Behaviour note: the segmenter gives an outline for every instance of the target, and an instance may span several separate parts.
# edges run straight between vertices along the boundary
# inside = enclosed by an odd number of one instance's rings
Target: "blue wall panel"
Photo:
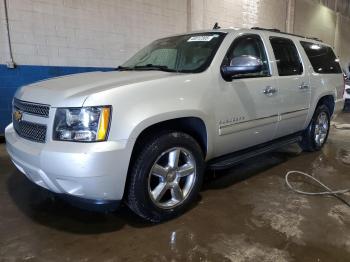
[[[0,64],[0,135],[4,133],[4,129],[11,121],[11,107],[12,99],[17,89],[22,86],[41,80],[49,78],[71,74],[95,71],[109,71],[114,69],[112,68],[82,67],[72,67],[50,66],[43,66],[21,65],[18,66],[14,69],[9,69],[4,65]]]

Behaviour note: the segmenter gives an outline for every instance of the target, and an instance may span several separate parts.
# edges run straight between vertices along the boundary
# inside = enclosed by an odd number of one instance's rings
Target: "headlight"
[[[104,141],[107,139],[109,128],[111,113],[111,106],[104,106],[102,107],[93,107],[71,108],[59,108],[57,109],[54,123],[53,140],[72,141],[76,141],[91,142]]]

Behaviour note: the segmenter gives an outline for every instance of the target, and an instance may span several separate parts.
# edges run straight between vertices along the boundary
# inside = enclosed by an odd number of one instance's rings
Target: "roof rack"
[[[308,39],[315,40],[320,42],[324,42],[320,39],[315,37],[305,37]]]
[[[282,32],[278,29],[274,28],[265,28],[257,27],[253,27],[250,29],[257,30],[261,30],[275,32],[281,33]]]
[[[283,34],[299,37],[303,38],[317,41],[322,42],[323,42],[322,40],[315,37],[308,37],[304,36],[291,33],[284,32],[279,30],[280,29],[272,28],[267,28],[255,27],[250,28],[254,30],[259,30],[273,32]]]

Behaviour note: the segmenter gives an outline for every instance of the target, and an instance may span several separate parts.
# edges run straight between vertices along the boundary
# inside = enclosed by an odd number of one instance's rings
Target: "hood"
[[[31,102],[47,104],[53,107],[77,107],[82,106],[87,97],[90,95],[100,91],[112,88],[116,88],[131,84],[165,78],[177,75],[177,73],[171,73],[159,71],[111,71],[109,72],[92,72],[72,75],[54,78],[29,85],[23,87],[18,90],[15,96],[18,99]]]

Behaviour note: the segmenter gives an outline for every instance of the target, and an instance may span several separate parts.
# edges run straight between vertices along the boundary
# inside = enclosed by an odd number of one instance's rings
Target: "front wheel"
[[[194,200],[200,189],[204,168],[204,163],[202,150],[196,141],[190,136],[184,133],[178,132],[169,132],[162,135],[154,137],[147,141],[136,157],[131,167],[128,184],[126,201],[128,206],[138,215],[147,220],[153,222],[160,222],[174,217],[185,211]]]
[[[317,151],[321,149],[327,140],[330,128],[330,112],[327,106],[323,105],[319,105],[316,109],[312,119],[307,129],[304,133],[302,139],[300,143],[301,148],[305,151]]]

